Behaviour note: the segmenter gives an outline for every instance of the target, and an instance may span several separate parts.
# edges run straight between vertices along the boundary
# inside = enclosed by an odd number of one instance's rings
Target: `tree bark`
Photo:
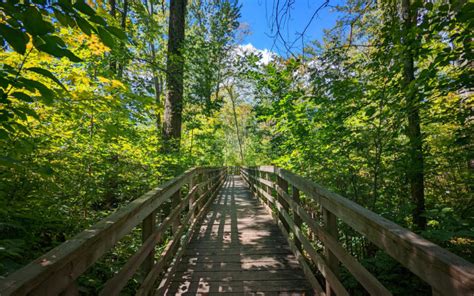
[[[407,176],[410,184],[411,197],[414,204],[413,215],[413,222],[418,230],[424,230],[426,227],[426,217],[424,217],[425,209],[424,184],[424,162],[422,146],[422,137],[420,123],[420,102],[418,94],[415,87],[412,82],[415,80],[414,52],[416,39],[413,35],[413,30],[416,26],[417,16],[417,10],[411,6],[410,0],[402,0],[402,8],[401,6],[403,32],[402,36],[403,54],[403,77],[402,86],[405,92],[406,105],[408,124],[407,131],[407,135],[409,139],[409,154],[410,164],[408,168]]]
[[[115,20],[116,16],[116,0],[109,0],[110,10],[109,12],[113,19],[114,18]],[[117,63],[116,59],[112,57],[110,63],[110,70],[115,74],[117,71]]]
[[[241,162],[243,164],[244,161],[243,156],[242,139],[241,139],[239,127],[237,117],[235,101],[234,93],[232,87],[233,86],[228,86],[227,89],[228,94],[231,101],[233,114],[234,122],[236,130],[237,137]]]
[[[126,32],[126,25],[128,10],[128,0],[123,0],[123,10],[121,18],[121,27],[124,33]],[[126,59],[122,57],[121,61],[119,62],[118,63],[118,77],[122,78]],[[120,43],[120,52],[122,52],[122,53],[126,51],[125,43],[122,40]]]
[[[164,113],[163,130],[162,134],[164,143],[163,147],[165,152],[178,151],[180,143],[182,119],[183,101],[183,85],[184,57],[182,52],[185,36],[185,21],[187,0],[170,0],[170,6],[169,29],[168,43],[166,80],[167,90],[164,105]]]
[[[162,132],[161,109],[161,97],[163,89],[163,81],[162,76],[158,74],[156,67],[156,50],[155,45],[153,39],[149,43],[151,54],[152,63],[151,65],[153,77],[153,82],[155,93],[155,103],[156,107],[155,120],[157,131],[159,141],[161,141]],[[152,1],[145,0],[147,11],[150,18],[152,18],[154,14],[154,9]]]

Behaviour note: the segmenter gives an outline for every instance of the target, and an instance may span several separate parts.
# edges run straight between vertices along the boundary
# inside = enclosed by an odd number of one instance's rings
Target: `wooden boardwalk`
[[[273,166],[262,166],[250,168],[240,168],[240,176],[228,176],[228,167],[212,168],[200,167],[191,169],[157,187],[60,245],[0,281],[0,295],[79,295],[80,287],[77,279],[96,263],[120,241],[141,224],[142,243],[117,272],[104,283],[100,295],[119,295],[133,276],[140,272],[141,282],[136,291],[136,296],[147,296],[154,291],[158,295],[207,295],[214,294],[237,295],[330,295],[347,296],[354,293],[387,296],[393,294],[354,257],[349,253],[339,241],[343,236],[352,235],[354,231],[378,247],[431,286],[433,295],[451,295],[455,296],[474,295],[474,265],[408,230],[313,182],[284,169]],[[337,275],[343,266],[361,286],[348,291]],[[253,192],[272,205],[279,228],[266,210],[250,192],[243,180],[250,183]],[[304,207],[307,202],[318,205],[316,213],[323,213],[322,218],[315,218],[315,207]],[[351,233],[345,233],[346,227],[338,229],[338,223],[344,223],[353,229]],[[167,217],[160,217],[161,223],[157,224],[156,212],[167,212]],[[157,250],[156,245],[166,237],[166,246]],[[314,247],[315,242],[324,247],[325,253]],[[298,255],[298,261],[290,251],[289,247]],[[175,198],[178,194],[182,197],[179,201]],[[169,211],[170,201],[174,207]],[[287,242],[286,236],[294,238]],[[170,265],[174,261],[179,263]]]
[[[167,295],[225,294],[228,295],[311,295],[311,289],[296,259],[290,250],[286,241],[270,215],[250,192],[240,176],[229,176],[219,194],[211,206],[209,212],[190,243],[171,281],[167,291]]]

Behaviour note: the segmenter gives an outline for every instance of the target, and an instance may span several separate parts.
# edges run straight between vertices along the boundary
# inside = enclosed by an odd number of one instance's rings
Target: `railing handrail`
[[[242,170],[249,183],[258,183],[263,185],[256,189],[258,194],[266,198],[273,198],[263,188],[273,188],[278,194],[276,195],[284,201],[276,200],[276,206],[280,205],[281,209],[284,213],[289,210],[281,207],[283,203],[289,204],[294,214],[305,218],[312,228],[324,237],[325,241],[333,244],[338,240],[330,235],[323,229],[308,219],[307,213],[301,213],[305,211],[288,195],[288,190],[282,187],[278,182],[274,183],[264,178],[252,175],[251,171],[263,174],[273,174],[283,181],[304,193],[308,197],[319,204],[324,209],[364,236],[370,241],[376,245],[431,286],[434,293],[441,293],[445,295],[467,295],[474,292],[474,265],[460,257],[383,217],[338,194],[332,192],[315,183],[284,169],[273,166],[261,166],[257,167],[243,167]],[[365,278],[369,284],[373,284],[373,280]],[[273,184],[265,184],[265,180]],[[354,262],[351,258],[346,262]],[[361,279],[366,276],[365,271]],[[357,266],[359,271],[361,266]]]
[[[214,180],[213,185],[205,194],[212,193],[222,184],[225,174],[225,168],[212,168],[200,167],[191,169],[148,192],[134,200],[124,207],[119,209],[106,218],[98,222],[30,263],[24,267],[16,271],[6,278],[0,281],[0,295],[25,295],[32,291],[41,292],[48,295],[55,295],[68,289],[71,284],[103,255],[112,248],[117,242],[148,217],[154,217],[154,213],[159,206],[169,201],[171,197],[179,191],[184,184],[193,183],[193,178],[199,175],[217,173],[215,177],[207,179]],[[187,199],[191,198],[188,194]]]

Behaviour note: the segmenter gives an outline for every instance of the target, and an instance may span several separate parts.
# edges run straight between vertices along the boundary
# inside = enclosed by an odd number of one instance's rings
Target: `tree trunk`
[[[110,10],[110,14],[115,20],[116,16],[116,0],[109,0]],[[112,57],[110,63],[110,70],[115,74],[117,70],[117,63],[116,59]]]
[[[126,25],[128,10],[128,0],[124,0],[123,3],[123,9],[121,21],[121,27],[124,33],[126,32]],[[126,59],[122,57],[121,61],[118,64],[118,76],[121,78],[123,75],[125,61]],[[126,51],[125,43],[122,40],[120,43],[120,52],[123,53]]]
[[[155,120],[157,131],[158,141],[161,141],[162,124],[161,119],[161,97],[163,89],[163,81],[162,77],[158,73],[155,63],[157,63],[156,58],[156,49],[152,39],[149,44],[150,48],[152,61],[151,65],[153,77],[153,81],[155,93],[155,103],[156,107]],[[153,3],[146,0],[145,2],[148,14],[151,19],[154,14],[154,10]]]
[[[160,77],[158,75],[157,71],[153,70],[153,79],[155,91],[155,98],[156,110],[157,110],[155,115],[156,119],[155,119],[158,132],[158,137],[161,137],[161,116],[160,112],[162,87],[162,81]]]
[[[417,16],[417,12],[416,8],[411,7],[410,0],[402,0],[402,27],[403,25],[402,44],[404,49],[403,58],[403,79],[402,86],[405,92],[406,106],[408,122],[407,133],[409,140],[409,149],[410,163],[407,174],[410,185],[411,197],[414,204],[413,217],[413,222],[418,230],[424,230],[426,227],[426,217],[423,216],[425,211],[424,182],[424,163],[422,147],[422,138],[420,124],[420,102],[417,91],[412,83],[415,79],[414,50],[416,39],[413,35],[413,29],[416,25]]]
[[[231,101],[233,113],[234,122],[236,130],[237,138],[239,146],[239,150],[241,162],[243,164],[244,161],[243,156],[242,140],[240,134],[240,132],[238,124],[236,109],[235,103],[235,99],[233,91],[232,86],[229,86],[227,89],[228,94]]]
[[[164,143],[163,147],[165,152],[178,151],[180,143],[183,105],[183,83],[184,59],[182,50],[185,36],[185,20],[187,0],[170,0],[170,6],[169,29],[167,59],[167,69],[166,80],[167,90],[164,105],[164,115],[163,130],[162,134]]]

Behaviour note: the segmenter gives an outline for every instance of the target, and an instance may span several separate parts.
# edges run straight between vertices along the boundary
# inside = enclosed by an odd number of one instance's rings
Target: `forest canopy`
[[[263,57],[263,51],[242,44],[250,29],[241,20],[241,8],[247,1],[227,0],[110,0],[6,1],[0,3],[0,276],[6,276],[161,183],[194,166],[251,166],[273,164],[308,178],[405,227],[414,231],[472,262],[474,258],[473,137],[473,41],[474,3],[461,0],[408,0],[392,1],[348,0],[339,5],[323,0],[320,13],[338,13],[338,20],[334,27],[327,29],[322,40],[309,40],[299,49],[276,33],[285,50]],[[341,239],[345,247],[370,270],[379,274],[395,294],[402,295],[417,288],[419,283],[405,276],[399,266],[385,254],[375,251],[368,242],[354,234]],[[91,295],[98,291],[101,279],[114,272],[114,262],[121,261],[137,246],[132,237],[130,243],[121,245],[80,283]],[[292,1],[285,1],[275,9],[292,10]],[[344,283],[350,287],[354,282],[347,276]],[[272,15],[279,24],[279,13]]]

